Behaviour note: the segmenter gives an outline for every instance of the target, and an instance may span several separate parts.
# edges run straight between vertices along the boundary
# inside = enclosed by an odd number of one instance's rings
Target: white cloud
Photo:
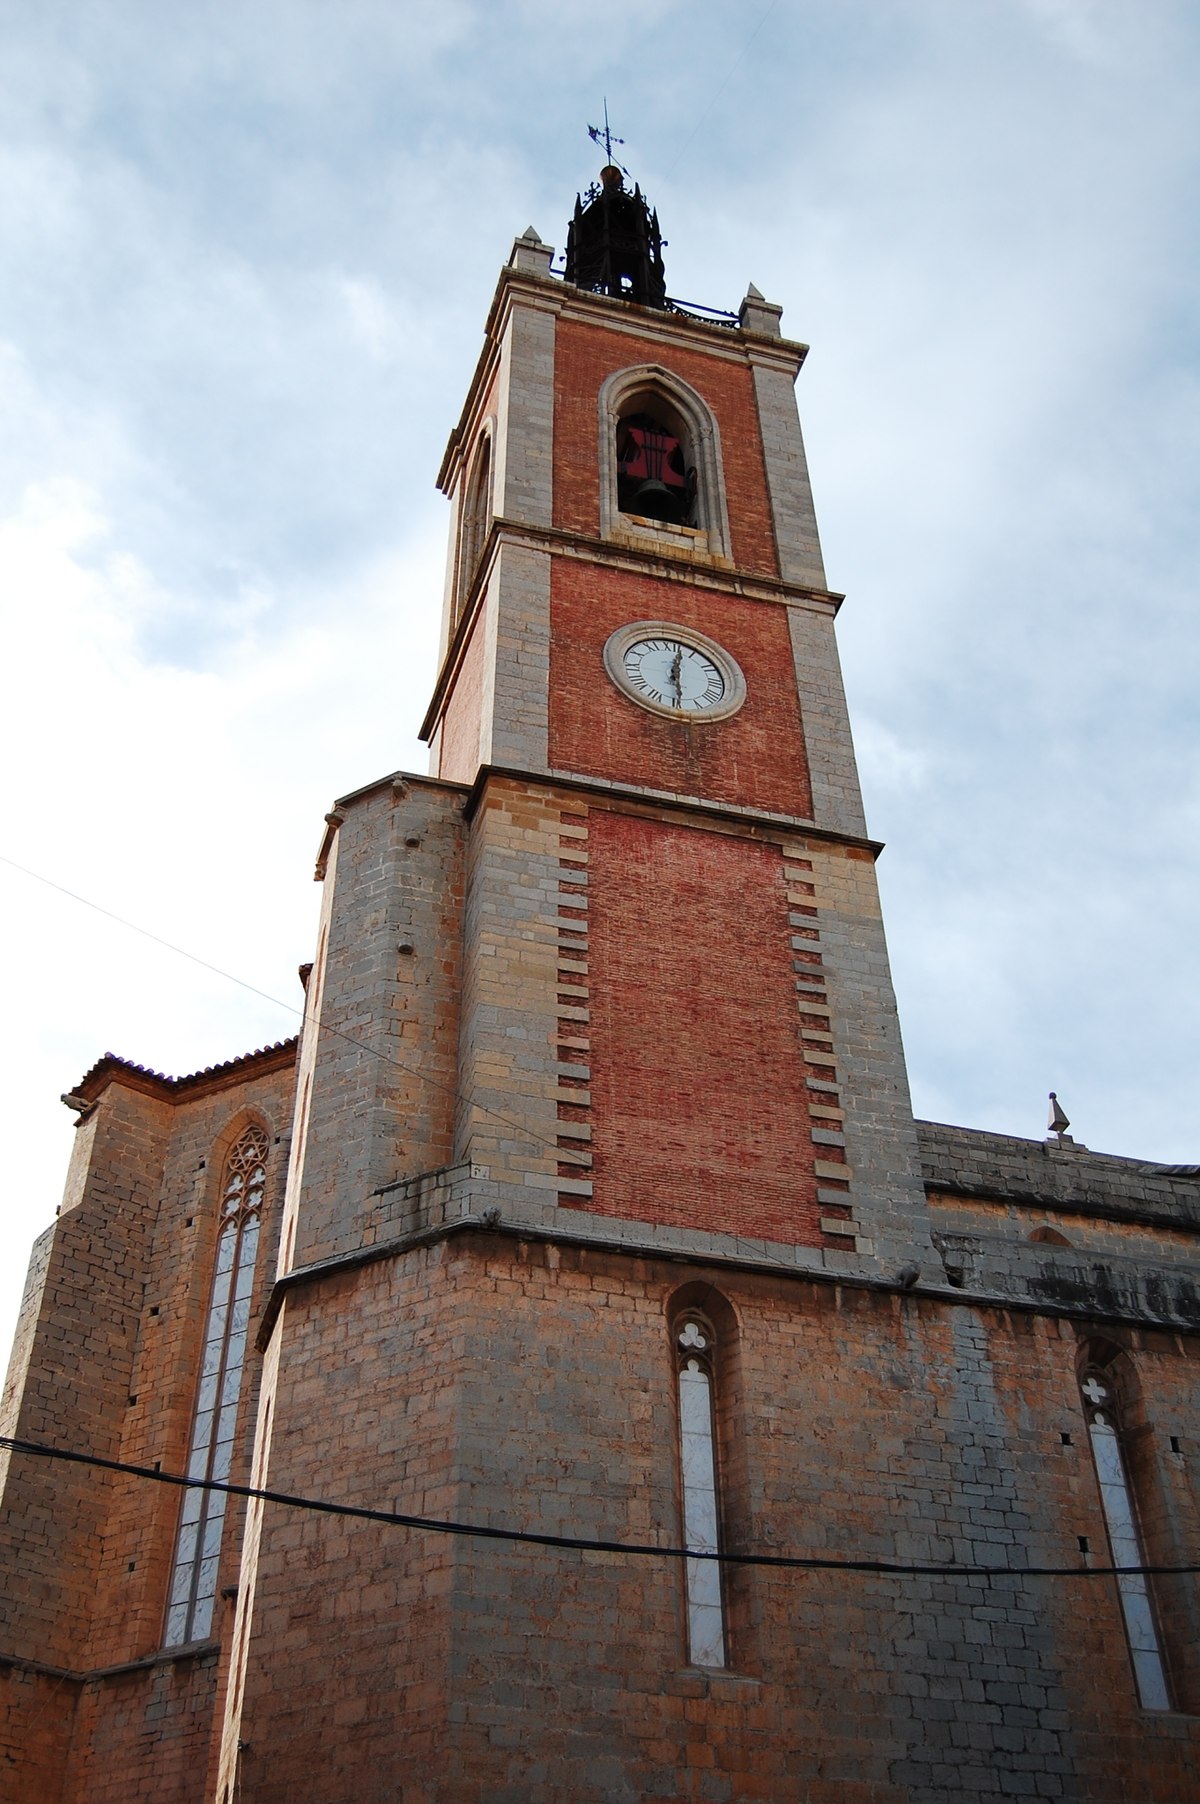
[[[397,309],[391,303],[378,283],[344,276],[337,284],[354,337],[374,360],[382,362],[392,357],[401,341],[401,326]]]
[[[1194,99],[1200,28],[1190,8],[1049,0],[778,5],[748,46],[757,12],[620,0],[598,31],[593,7],[278,0],[202,13],[116,0],[98,8],[41,7],[13,20],[0,155],[0,596],[5,636],[6,852],[288,1001],[313,939],[312,853],[330,799],[394,766],[424,767],[414,733],[433,675],[445,516],[432,479],[472,370],[497,267],[529,220],[561,247],[574,191],[597,167],[583,128],[608,96],[625,157],[661,209],[672,292],[735,307],[751,274],[814,348],[799,386],[831,581],[850,595],[838,625],[873,831],[890,842],[879,869],[917,1105],[931,1114],[1040,1135],[1047,1088],[1060,1087],[1082,1140],[1151,1156],[1194,1157],[1199,1129],[1191,1019],[1178,1002],[1200,975],[1192,917],[1200,794],[1195,768],[1197,390]],[[70,1127],[56,1098],[106,1046],[173,1071],[198,1067],[289,1031],[291,1018],[0,866],[10,932],[6,1096],[11,1114],[7,1267],[53,1211]]]
[[[1140,28],[1136,13],[1121,0],[1021,0],[1021,4],[1049,39],[1083,63],[1111,67],[1117,62],[1128,41]]]

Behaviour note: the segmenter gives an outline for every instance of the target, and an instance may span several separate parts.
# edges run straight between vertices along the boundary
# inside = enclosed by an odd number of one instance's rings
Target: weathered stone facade
[[[440,674],[427,721],[433,776],[390,775],[335,804],[320,854],[325,903],[301,1040],[180,1081],[106,1059],[76,1089],[80,1139],[61,1215],[37,1247],[5,1402],[6,1435],[145,1469],[143,1475],[6,1454],[0,1797],[86,1804],[133,1798],[226,1804],[493,1804],[509,1800],[776,1800],[807,1804],[946,1804],[963,1797],[1180,1804],[1197,1796],[1200,1708],[1197,1492],[1200,1174],[914,1121],[861,802],[792,384],[805,356],[755,291],[725,325],[576,290],[550,276],[550,250],[527,233],[502,274],[479,365],[441,473],[454,507]],[[639,1553],[463,1535],[231,1496],[208,1566],[188,1563],[175,1476],[196,1460],[208,1347],[229,1331],[212,1278],[234,1149],[250,1126],[267,1147],[241,1391],[224,1378],[232,1482],[354,1509],[640,1548]],[[704,1323],[723,1553],[724,1665],[691,1660],[677,1377],[683,1316]],[[605,673],[609,635],[640,619],[723,646],[745,678],[745,702],[724,720],[643,708]],[[1115,1419],[1147,1566],[1161,1698],[1135,1680],[1123,1607],[1091,1448],[1100,1397]],[[697,490],[692,519],[662,522],[620,509],[613,438],[623,406],[654,407],[691,435]],[[168,1642],[167,1598],[180,1573],[215,1605],[191,1640]]]

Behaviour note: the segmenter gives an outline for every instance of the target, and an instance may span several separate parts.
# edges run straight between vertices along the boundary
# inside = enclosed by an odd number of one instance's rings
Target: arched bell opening
[[[689,462],[683,437],[655,413],[641,408],[622,417],[617,428],[617,469],[618,503],[621,512],[673,524],[695,525],[696,474],[694,465]]]
[[[673,372],[661,366],[645,364],[611,372],[599,388],[600,529],[603,537],[624,532],[622,521],[636,524],[682,526],[702,535],[701,548],[718,557],[730,557],[730,538],[718,424],[704,398]]]
[[[697,525],[697,473],[689,451],[687,429],[672,409],[664,408],[655,397],[636,400],[619,418],[616,433],[617,487],[618,508],[622,513],[677,525]]]

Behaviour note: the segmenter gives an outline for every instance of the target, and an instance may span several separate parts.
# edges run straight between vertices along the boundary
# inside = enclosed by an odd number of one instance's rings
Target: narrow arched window
[[[268,1136],[261,1127],[249,1127],[228,1154],[223,1174],[217,1247],[187,1468],[189,1479],[227,1482],[231,1468],[265,1182]],[[173,1647],[204,1638],[210,1633],[215,1599],[226,1494],[197,1486],[184,1493],[168,1602],[165,1644]]]
[[[492,517],[492,466],[490,434],[485,433],[478,445],[464,496],[459,535],[459,556],[457,576],[456,617],[461,614],[476,573]]]
[[[716,1336],[706,1316],[691,1310],[677,1322],[675,1334],[678,1393],[683,1544],[693,1554],[713,1554],[719,1550],[719,1500],[714,1398]],[[725,1620],[720,1563],[715,1559],[690,1557],[685,1561],[686,1575],[688,1653],[690,1662],[698,1666],[725,1667]]]
[[[1086,1366],[1080,1384],[1113,1562],[1116,1567],[1138,1567],[1146,1564],[1138,1519],[1136,1499],[1123,1450],[1118,1395],[1110,1369],[1093,1362]],[[1147,1710],[1170,1710],[1171,1704],[1167,1675],[1148,1576],[1142,1572],[1126,1571],[1117,1574],[1118,1594],[1140,1701]]]

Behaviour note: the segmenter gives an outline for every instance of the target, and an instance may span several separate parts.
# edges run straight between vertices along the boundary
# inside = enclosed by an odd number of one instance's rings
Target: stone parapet
[[[984,1198],[1005,1199],[1088,1213],[1137,1214],[1162,1226],[1200,1231],[1200,1166],[1176,1167],[1094,1152],[1084,1147],[1052,1140],[1038,1141],[918,1120],[916,1128],[925,1183],[932,1189]]]

